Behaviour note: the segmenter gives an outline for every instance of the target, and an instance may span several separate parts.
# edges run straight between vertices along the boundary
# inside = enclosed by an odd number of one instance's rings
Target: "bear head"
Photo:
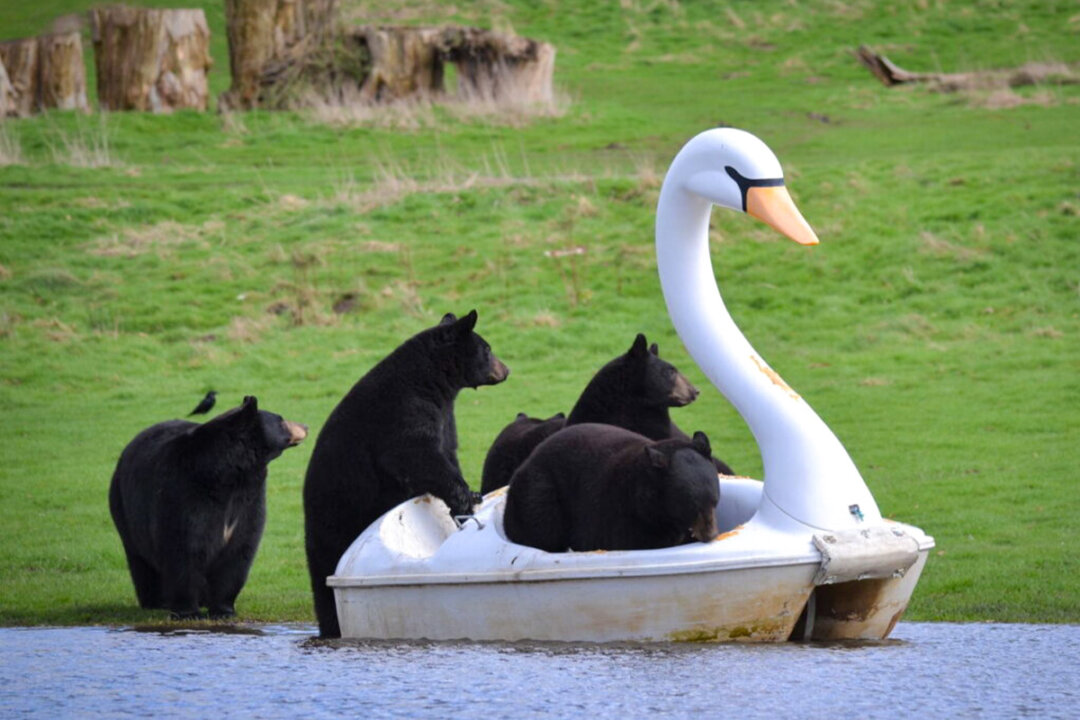
[[[195,437],[212,441],[217,448],[228,448],[228,454],[246,457],[256,464],[264,464],[278,457],[286,449],[297,445],[306,438],[308,429],[305,425],[286,420],[279,415],[258,408],[257,397],[247,395],[240,406],[232,408],[194,429]]]
[[[627,353],[614,361],[620,365],[628,375],[628,382],[634,394],[638,396],[646,406],[657,407],[681,407],[689,404],[697,398],[699,392],[682,373],[669,363],[659,357],[658,346],[654,343],[650,348],[644,335],[639,333]]]
[[[475,388],[484,385],[493,385],[504,381],[509,375],[509,368],[492,353],[490,345],[474,330],[478,317],[475,309],[459,319],[452,313],[447,313],[433,330],[436,340],[437,361],[449,379],[457,386]]]
[[[644,446],[648,461],[653,471],[653,495],[650,502],[652,513],[658,514],[658,520],[686,529],[690,537],[701,542],[711,542],[718,533],[715,512],[719,499],[719,483],[716,469],[711,459],[711,446],[706,435],[698,430],[691,441],[676,439],[660,441]]]

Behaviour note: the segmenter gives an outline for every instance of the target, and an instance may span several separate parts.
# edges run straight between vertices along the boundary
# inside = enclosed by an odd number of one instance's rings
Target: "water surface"
[[[0,717],[81,718],[158,717],[222,718],[356,717],[361,718],[509,717],[520,718],[610,717],[765,718],[890,718],[921,717],[1080,718],[1080,626],[901,623],[887,642],[860,644],[703,645],[697,644],[615,645],[512,643],[319,643],[311,626],[251,626],[224,632],[180,630],[168,632],[102,628],[0,628]]]

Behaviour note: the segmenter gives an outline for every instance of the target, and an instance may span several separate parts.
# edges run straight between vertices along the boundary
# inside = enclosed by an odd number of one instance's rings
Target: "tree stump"
[[[8,77],[4,64],[0,60],[0,119],[7,117],[15,114],[15,96],[13,88]]]
[[[336,0],[226,0],[225,6],[232,83],[229,90],[219,96],[219,108],[224,109],[250,109],[268,104],[273,105],[287,105],[286,92],[273,92],[274,86],[288,85],[311,75],[309,66],[319,56],[331,52],[336,14]]]
[[[550,103],[553,98],[553,79],[555,55],[555,48],[548,43],[522,37],[475,28],[447,28],[442,32],[441,43],[444,56],[455,65],[458,76],[458,94],[465,100],[532,103]]]
[[[39,108],[51,108],[88,111],[86,88],[86,72],[83,59],[83,47],[80,32],[69,32],[62,34],[43,35],[39,39],[39,70],[40,74],[39,97]]]
[[[39,48],[37,37],[12,40],[0,43],[0,62],[4,65],[10,86],[11,100],[7,114],[26,118],[38,110],[39,68]]]
[[[351,33],[367,51],[370,57],[370,68],[361,88],[361,99],[370,102],[390,102],[398,99],[425,97],[442,92],[444,88],[444,65],[440,45],[441,32],[434,28],[391,26],[360,26],[352,29]]]
[[[81,37],[78,31],[52,34],[0,43],[0,62],[7,71],[8,87],[0,93],[6,93],[6,102],[0,101],[6,108],[0,115],[27,116],[45,109],[88,110],[86,91],[86,80]]]
[[[106,110],[134,110],[164,112],[185,108],[206,110],[208,103],[207,74],[212,64],[209,52],[209,33],[203,9],[155,10],[122,6],[112,6],[90,10],[97,73],[99,105]]]

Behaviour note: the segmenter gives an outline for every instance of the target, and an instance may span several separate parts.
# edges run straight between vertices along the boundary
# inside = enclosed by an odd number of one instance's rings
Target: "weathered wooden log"
[[[375,102],[435,95],[444,92],[445,62],[453,63],[457,71],[459,96],[466,101],[512,101],[530,103],[546,103],[552,101],[555,49],[550,44],[512,35],[477,28],[455,27],[357,26],[348,31],[369,50],[371,61],[370,73],[363,83],[362,99]]]
[[[207,74],[212,64],[209,52],[209,33],[203,9],[158,10],[120,6],[110,6],[90,10],[97,73],[99,106],[106,110],[135,110],[165,112],[185,108],[206,110],[208,102]]]
[[[334,41],[332,34],[337,14],[336,0],[226,0],[226,18],[232,83],[229,90],[219,96],[219,109],[249,109],[265,105],[278,106],[287,104],[282,97],[285,93],[280,86],[297,82],[301,76],[310,75],[309,68],[315,57],[325,55]]]
[[[0,43],[0,62],[4,65],[11,88],[11,102],[8,109],[8,114],[23,117],[29,116],[37,111],[40,76],[39,71],[39,40],[35,37],[11,40]]]
[[[926,83],[938,92],[953,92],[965,90],[983,90],[1039,84],[1051,84],[1056,85],[1080,83],[1080,76],[1065,64],[1029,63],[1015,69],[994,70],[957,73],[922,73],[909,71],[901,68],[884,56],[863,45],[856,50],[856,59],[887,87],[911,83]]]
[[[38,104],[41,109],[89,110],[86,89],[86,72],[83,57],[83,47],[80,33],[76,31],[59,34],[42,35],[39,39],[39,67],[40,79]]]
[[[450,27],[443,30],[440,39],[444,57],[455,65],[458,77],[458,92],[465,100],[506,101],[529,103],[550,103],[553,97],[553,79],[555,56],[555,48],[548,43],[513,35],[475,28]]]

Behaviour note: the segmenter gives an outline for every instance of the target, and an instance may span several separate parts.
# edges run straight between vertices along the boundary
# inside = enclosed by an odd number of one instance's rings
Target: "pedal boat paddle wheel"
[[[343,638],[580,641],[750,641],[882,639],[888,636],[905,610],[934,541],[919,528],[885,519],[845,448],[810,406],[770,368],[737,327],[721,299],[709,255],[708,228],[712,205],[748,213],[804,246],[819,242],[785,189],[781,167],[773,152],[752,133],[722,127],[697,134],[677,154],[663,182],[656,216],[656,249],[662,290],[675,328],[696,364],[745,419],[760,448],[764,480],[721,476],[717,539],[657,550],[549,553],[507,541],[502,528],[505,488],[488,494],[473,516],[456,523],[441,500],[422,495],[393,508],[364,531],[344,554],[327,584],[333,588]]]

